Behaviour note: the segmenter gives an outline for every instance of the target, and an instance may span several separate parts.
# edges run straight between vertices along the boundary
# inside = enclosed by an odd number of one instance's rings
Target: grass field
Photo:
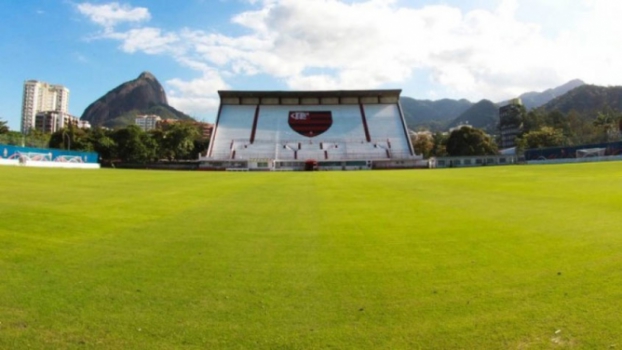
[[[622,348],[622,163],[410,171],[310,173],[227,173],[59,170],[0,167],[0,349],[415,349],[475,349]]]

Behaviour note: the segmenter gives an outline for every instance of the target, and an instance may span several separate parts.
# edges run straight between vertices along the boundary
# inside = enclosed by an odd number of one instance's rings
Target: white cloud
[[[249,48],[243,44],[229,45],[223,41],[210,48],[222,53],[217,60],[209,56],[203,56],[207,60],[219,65],[241,61],[256,66],[256,71],[284,78],[290,88],[373,88],[386,85],[399,85],[409,80],[416,69],[429,71],[432,80],[467,97],[502,98],[528,88],[537,88],[552,81],[531,83],[525,80],[525,71],[538,70],[550,64],[550,59],[532,59],[527,53],[535,49],[547,55],[549,44],[542,36],[537,25],[517,21],[513,17],[519,3],[515,0],[503,0],[495,12],[481,10],[468,12],[446,5],[438,5],[419,7],[397,7],[393,1],[369,1],[350,3],[334,0],[283,0],[266,2],[261,9],[240,14],[234,18],[234,22],[254,31],[252,38],[263,43],[263,47]],[[333,75],[306,73],[318,69],[335,71]],[[558,74],[548,74],[557,84]],[[250,38],[238,37],[229,40],[245,40],[251,42]]]
[[[151,16],[147,8],[139,7],[132,8],[131,6],[124,4],[120,4],[117,2],[111,2],[113,3],[99,5],[90,3],[77,4],[77,8],[80,13],[88,17],[91,21],[100,25],[108,29],[110,29],[120,23],[127,22],[133,22],[137,23],[150,20]]]
[[[173,88],[173,94],[182,94],[186,96],[196,97],[199,96],[204,96],[208,93],[212,93],[217,90],[229,88],[227,84],[222,80],[217,71],[206,71],[201,78],[186,81],[176,78],[167,81],[167,84]]]
[[[219,99],[210,93],[209,95],[201,97],[189,97],[169,96],[168,99],[169,104],[175,108],[193,117],[198,120],[209,120],[204,118],[207,116],[214,116],[218,109],[219,103]]]
[[[172,33],[163,34],[161,30],[157,28],[146,27],[144,28],[133,29],[123,33],[110,33],[109,36],[122,40],[122,50],[129,53],[133,53],[138,51],[150,54],[158,54],[168,52],[173,52],[177,49],[174,44],[178,43],[180,39],[176,34]]]
[[[177,78],[166,81],[166,84],[171,88],[168,92],[168,100],[171,105],[176,108],[192,115],[200,115],[213,114],[216,110],[219,104],[219,100],[215,95],[215,91],[229,89],[229,87],[215,70],[205,70],[202,77],[188,81],[182,80]]]
[[[121,31],[113,28],[120,23],[130,21],[137,23],[148,20],[150,15],[147,9],[113,3],[106,5],[79,4],[80,11],[94,22],[110,30],[104,36],[120,41],[122,50],[129,53],[138,52],[169,55],[182,65],[200,72],[201,78],[188,81],[172,79],[167,82],[173,95],[171,102],[198,110],[202,102],[215,109],[216,90],[227,86],[224,77],[247,76],[263,74],[274,77],[293,89],[328,89],[397,87],[410,82],[415,72],[426,74],[435,85],[435,89],[472,99],[487,98],[501,100],[528,91],[549,88],[575,78],[581,78],[593,83],[613,84],[622,74],[618,33],[622,31],[622,23],[616,16],[622,12],[622,2],[603,0],[583,0],[573,3],[573,26],[564,25],[559,31],[551,31],[558,14],[543,15],[552,8],[562,10],[571,6],[567,1],[553,0],[544,4],[534,0],[499,0],[497,8],[466,11],[449,5],[406,6],[391,0],[364,0],[355,2],[340,0],[264,0],[249,2],[254,9],[235,15],[230,21],[245,30],[247,34],[235,36],[186,28],[167,32],[158,28],[142,27]],[[527,6],[534,16],[517,16]]]

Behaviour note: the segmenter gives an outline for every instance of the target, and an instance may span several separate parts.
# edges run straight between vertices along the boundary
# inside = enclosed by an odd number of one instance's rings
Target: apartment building
[[[67,114],[69,103],[69,89],[61,85],[55,85],[35,80],[29,80],[24,83],[23,101],[22,110],[21,129],[22,133],[27,133],[35,127],[37,113],[50,111]]]
[[[51,111],[45,111],[36,113],[34,129],[46,133],[53,133],[61,129],[69,127],[70,124],[78,128],[86,129],[90,129],[92,125],[87,121],[82,121],[78,118],[67,113]]]

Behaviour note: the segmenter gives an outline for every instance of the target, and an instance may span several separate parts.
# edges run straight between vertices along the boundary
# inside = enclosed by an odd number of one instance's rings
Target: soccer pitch
[[[0,349],[328,349],[522,349],[622,347],[622,162],[577,165],[489,167],[445,170],[290,173],[226,173],[0,168]]]

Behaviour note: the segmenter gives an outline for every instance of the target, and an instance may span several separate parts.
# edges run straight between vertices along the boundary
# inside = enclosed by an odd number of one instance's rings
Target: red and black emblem
[[[327,131],[332,126],[333,120],[331,111],[290,111],[289,114],[288,122],[291,128],[298,133],[307,137],[315,137]]]

